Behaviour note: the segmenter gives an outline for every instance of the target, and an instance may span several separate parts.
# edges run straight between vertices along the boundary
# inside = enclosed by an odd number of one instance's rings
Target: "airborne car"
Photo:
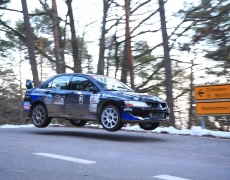
[[[158,97],[144,94],[137,93],[129,87],[116,79],[110,77],[99,75],[82,74],[76,73],[72,73],[70,74],[59,74],[50,78],[39,86],[40,87],[33,88],[31,80],[27,80],[26,84],[27,88],[23,102],[22,101],[23,112],[29,116],[35,126],[40,128],[47,127],[50,123],[52,118],[62,118],[70,121],[74,126],[84,126],[89,121],[98,121],[106,131],[119,131],[125,123],[138,123],[141,128],[145,130],[152,130],[158,127],[160,122],[169,120],[169,109],[166,102],[162,99]]]

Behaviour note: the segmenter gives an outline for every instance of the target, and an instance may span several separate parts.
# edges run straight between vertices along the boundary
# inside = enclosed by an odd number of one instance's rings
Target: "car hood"
[[[117,96],[121,98],[125,98],[134,100],[139,101],[137,100],[141,101],[145,101],[148,102],[146,101],[162,102],[166,102],[161,98],[156,96],[150,95],[143,93],[130,92],[118,91],[114,91],[108,92],[107,90],[109,96],[109,94],[112,96]]]

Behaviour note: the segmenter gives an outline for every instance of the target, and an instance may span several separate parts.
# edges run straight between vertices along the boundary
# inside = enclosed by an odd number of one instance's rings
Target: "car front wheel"
[[[157,128],[158,127],[160,123],[158,122],[154,122],[156,123],[139,123],[139,125],[142,129],[147,130],[153,130]]]
[[[112,105],[109,105],[105,107],[102,111],[100,115],[100,122],[104,129],[108,131],[117,131],[121,129],[123,125],[123,122],[121,122],[121,117],[120,112],[117,107],[116,107]]]
[[[78,127],[84,126],[87,122],[88,121],[82,120],[70,120],[71,124]]]
[[[47,112],[44,106],[42,105],[36,105],[32,110],[31,118],[34,125],[37,127],[41,128],[46,127],[50,124],[51,120],[51,118],[47,117]]]

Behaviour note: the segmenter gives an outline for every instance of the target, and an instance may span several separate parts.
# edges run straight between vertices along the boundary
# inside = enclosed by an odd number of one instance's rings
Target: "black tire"
[[[78,127],[84,126],[87,122],[88,121],[82,120],[70,120],[71,124]]]
[[[47,127],[50,123],[51,122],[51,118],[48,117],[47,114],[46,108],[42,105],[37,105],[32,109],[31,118],[31,119],[33,123],[36,127],[41,128]]]
[[[142,129],[147,130],[153,130],[157,128],[160,124],[160,122],[156,122],[154,123],[139,123],[139,125]]]
[[[120,112],[117,107],[116,107],[112,105],[109,105],[104,108],[103,109],[100,114],[100,122],[104,129],[108,131],[116,131],[120,130],[123,126],[125,124],[121,121],[121,117]]]

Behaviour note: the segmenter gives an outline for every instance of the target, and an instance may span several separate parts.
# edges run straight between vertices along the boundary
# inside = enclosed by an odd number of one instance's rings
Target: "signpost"
[[[226,115],[230,115],[230,84],[219,84],[215,85],[208,85],[196,86],[194,90],[195,94],[196,106],[196,114],[200,116],[215,116]],[[202,117],[202,122],[204,125],[204,118]]]

